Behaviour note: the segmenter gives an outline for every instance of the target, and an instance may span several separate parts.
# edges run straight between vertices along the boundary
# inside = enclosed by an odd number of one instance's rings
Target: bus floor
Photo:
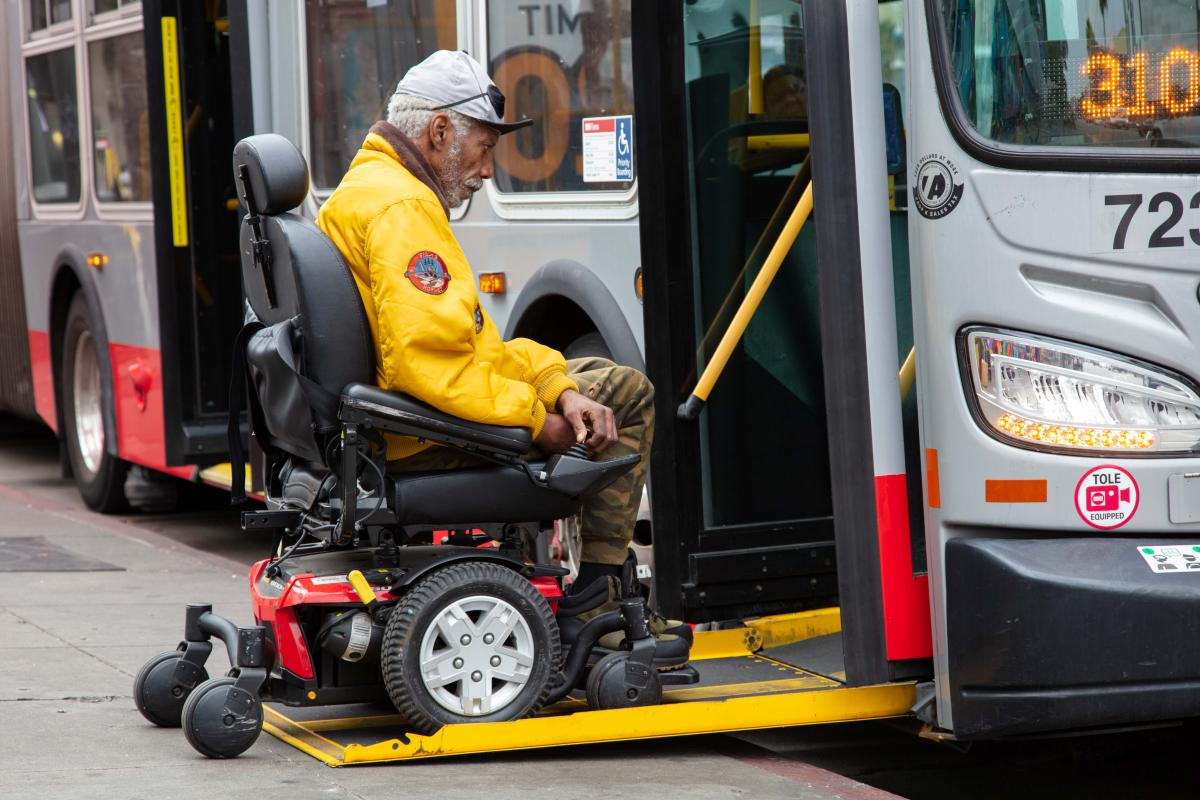
[[[427,737],[406,730],[403,718],[386,707],[367,705],[290,708],[270,703],[266,708],[265,731],[331,766],[398,761],[527,749],[897,717],[906,715],[914,702],[914,686],[909,683],[850,688],[842,682],[840,615],[836,608],[753,619],[742,628],[697,632],[691,660],[700,675],[699,684],[664,691],[662,704],[639,708],[598,711],[589,710],[579,693],[548,708],[532,718],[508,722],[449,725]]]

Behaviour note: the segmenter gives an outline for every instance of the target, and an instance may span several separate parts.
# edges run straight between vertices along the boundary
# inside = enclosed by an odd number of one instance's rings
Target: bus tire
[[[103,513],[119,512],[128,509],[124,486],[129,464],[108,452],[104,422],[111,400],[104,391],[101,376],[100,344],[94,333],[96,327],[92,322],[85,297],[79,292],[73,299],[67,313],[63,336],[62,359],[62,402],[65,444],[75,482],[86,505],[92,510]]]
[[[563,351],[564,358],[568,360],[584,358],[601,358],[609,360],[613,360],[612,354],[602,334],[594,330],[580,336],[570,343]]]

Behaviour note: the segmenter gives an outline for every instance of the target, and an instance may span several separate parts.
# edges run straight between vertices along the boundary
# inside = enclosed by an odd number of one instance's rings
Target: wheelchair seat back
[[[293,212],[306,198],[309,182],[307,166],[301,153],[289,140],[275,133],[244,138],[234,149],[233,163],[238,196],[246,213],[241,224],[240,241],[243,288],[250,307],[252,329],[238,341],[244,348],[258,419],[251,419],[257,437],[268,447],[327,467],[325,446],[338,429],[337,402],[343,388],[352,383],[374,383],[374,346],[360,296],[352,275],[334,244],[309,220]]]

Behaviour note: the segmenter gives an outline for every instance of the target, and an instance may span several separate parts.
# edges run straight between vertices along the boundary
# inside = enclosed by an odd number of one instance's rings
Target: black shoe
[[[586,622],[607,612],[620,609],[621,582],[610,576],[595,581],[581,591],[563,597],[559,603],[557,615],[563,649],[571,648]],[[656,639],[655,666],[661,670],[676,669],[686,665],[692,641],[692,631],[686,623],[665,619],[653,612],[648,613],[649,628]],[[615,631],[601,637],[594,651],[598,656],[626,648],[624,631]]]

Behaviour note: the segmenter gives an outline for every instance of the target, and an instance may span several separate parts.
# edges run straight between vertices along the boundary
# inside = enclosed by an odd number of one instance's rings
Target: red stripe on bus
[[[927,575],[914,576],[910,536],[906,474],[875,476],[875,487],[881,580],[887,659],[892,660],[923,658],[932,655],[931,625]]]
[[[47,425],[57,431],[57,419],[49,332],[44,331],[29,330],[28,335],[35,408],[36,412]]]
[[[118,450],[121,457],[134,463],[187,479],[191,479],[195,470],[193,466],[166,467],[161,359],[160,351],[131,345],[110,343],[109,354],[113,372],[114,400],[118,437]]]

